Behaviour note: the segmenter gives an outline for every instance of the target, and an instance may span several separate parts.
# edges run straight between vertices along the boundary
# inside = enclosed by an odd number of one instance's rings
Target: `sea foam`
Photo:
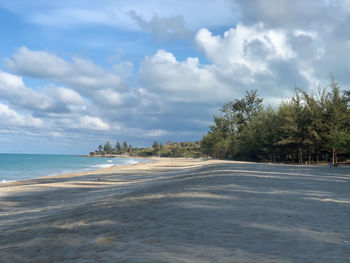
[[[100,164],[96,165],[93,165],[92,168],[98,168],[96,169],[107,168],[113,166],[113,164]]]

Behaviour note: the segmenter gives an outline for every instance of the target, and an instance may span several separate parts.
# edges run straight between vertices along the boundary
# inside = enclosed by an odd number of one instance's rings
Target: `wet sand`
[[[350,167],[329,168],[325,167],[276,165],[210,160],[160,159],[153,163],[119,166],[91,172],[73,174],[12,183],[0,184],[0,263],[31,262],[119,262],[202,262],[299,262],[350,262]]]

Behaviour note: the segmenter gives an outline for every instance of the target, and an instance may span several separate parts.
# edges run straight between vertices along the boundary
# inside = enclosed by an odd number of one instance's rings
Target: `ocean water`
[[[149,162],[149,160],[136,158],[137,159],[121,158],[109,158],[105,157],[101,158],[97,157],[93,158],[87,157],[83,157],[76,155],[57,155],[35,154],[0,154],[0,182],[18,181],[23,180],[59,174],[63,174],[82,171],[94,170],[111,166],[118,165],[140,163]]]

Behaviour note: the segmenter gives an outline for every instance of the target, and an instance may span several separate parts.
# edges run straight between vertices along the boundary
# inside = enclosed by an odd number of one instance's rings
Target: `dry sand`
[[[277,165],[208,160],[162,159],[154,163],[131,165],[109,168],[93,172],[45,178],[21,182],[0,184],[0,263],[31,262],[119,262],[202,262],[309,262],[350,263],[350,169],[346,167],[329,168],[323,167]]]

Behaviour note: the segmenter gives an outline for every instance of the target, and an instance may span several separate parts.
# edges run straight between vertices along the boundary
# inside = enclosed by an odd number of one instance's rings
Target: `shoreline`
[[[104,158],[120,158],[151,159],[155,158],[168,159],[166,158],[173,159],[192,159],[197,160],[195,159],[208,160],[220,160],[224,161],[245,162],[250,163],[271,164],[282,165],[303,166],[325,166],[329,165],[329,162],[322,162],[316,163],[318,162],[312,161],[310,164],[308,161],[304,163],[295,162],[289,161],[281,162],[259,161],[240,160],[218,159],[213,158],[209,157],[175,157],[153,156],[135,156],[123,154],[106,154],[104,155],[80,155],[78,156],[84,157],[88,157],[93,158],[91,157]],[[336,163],[339,165],[346,166],[350,166],[350,160],[346,161]]]
[[[71,177],[73,178],[77,176],[86,176],[98,174],[104,175],[105,174],[118,172],[118,168],[122,168],[126,167],[131,166],[131,167],[141,165],[153,163],[161,161],[202,161],[206,161],[211,160],[220,162],[220,161],[224,162],[226,161],[230,162],[230,160],[209,159],[201,158],[194,158],[174,157],[176,158],[168,157],[155,157],[140,157],[136,158],[132,157],[123,157],[123,159],[142,159],[149,160],[149,162],[143,162],[120,164],[116,164],[118,165],[112,164],[111,166],[100,168],[92,169],[88,169],[78,171],[63,173],[59,173],[31,178],[21,180],[5,181],[0,181],[0,186],[5,186],[4,184],[20,183],[33,182],[40,181],[41,179],[46,180],[44,179],[63,178]],[[85,156],[88,157],[93,157],[102,158],[100,157],[113,158],[112,156],[106,157],[108,156]],[[241,161],[231,161],[234,162],[241,163]],[[119,158],[119,156],[113,156],[115,158]],[[251,162],[246,162],[242,161],[242,163],[249,163]],[[80,157],[85,157],[84,155]]]
[[[132,164],[105,168],[93,171],[54,176],[0,185],[0,257],[4,263],[39,262],[75,262],[79,263],[106,262],[162,262],[201,263],[220,262],[224,263],[255,262],[266,263],[346,262],[350,254],[350,230],[347,222],[350,215],[350,194],[348,190],[350,174],[348,169],[329,169],[324,167],[292,166],[213,160],[166,159],[156,159],[155,162]]]
[[[108,158],[129,159],[132,160],[142,159],[147,160],[146,162],[140,162],[136,161],[135,163],[131,163],[111,164],[108,163],[104,164],[97,164],[97,165],[78,168],[73,168],[74,171],[63,171],[67,169],[63,167],[62,168],[63,172],[57,172],[49,173],[46,175],[40,175],[29,178],[27,178],[16,180],[9,180],[5,179],[0,181],[0,185],[4,184],[11,183],[41,179],[64,176],[69,175],[80,174],[84,173],[89,174],[89,172],[92,172],[101,170],[102,172],[107,168],[124,166],[125,165],[132,165],[142,163],[146,163],[151,162],[153,161],[149,158],[141,158],[125,157],[121,158],[116,156],[114,157],[105,157]],[[68,155],[71,156],[77,156],[82,157],[84,156],[76,155]]]
[[[142,159],[149,160],[149,162],[140,162],[128,164],[111,164],[110,166],[101,168],[94,168],[75,171],[71,172],[67,172],[57,173],[41,176],[20,180],[10,180],[12,181],[4,180],[0,181],[0,185],[21,182],[43,179],[57,178],[61,177],[64,178],[68,176],[73,176],[77,175],[82,176],[99,173],[112,172],[116,171],[115,168],[125,166],[142,164],[155,162],[158,161],[174,160],[177,161],[206,161],[229,162],[237,163],[254,164],[283,166],[300,167],[328,167],[328,163],[312,164],[286,163],[261,162],[245,161],[227,160],[207,158],[197,158],[175,157],[167,157],[151,156],[147,157],[133,156],[133,157],[122,155],[103,155],[99,156],[83,155],[75,155],[73,156],[96,158],[109,158],[132,159]],[[342,164],[338,167],[331,167],[336,169],[338,168],[347,167],[350,165],[347,162],[346,164]]]

